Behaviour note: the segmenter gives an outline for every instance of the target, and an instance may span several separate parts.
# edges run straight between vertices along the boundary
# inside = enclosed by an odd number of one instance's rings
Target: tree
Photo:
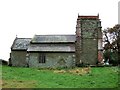
[[[120,24],[115,25],[114,27],[105,29],[104,31],[103,29],[103,33],[104,37],[103,40],[105,44],[104,45],[104,51],[105,51],[104,55],[105,59],[110,59],[108,60],[113,61],[114,58],[117,62],[118,63],[120,64]]]

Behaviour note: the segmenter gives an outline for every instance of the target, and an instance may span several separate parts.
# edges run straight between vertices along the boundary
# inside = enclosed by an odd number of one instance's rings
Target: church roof
[[[25,50],[29,52],[75,52],[75,35],[35,35],[32,39],[30,38],[17,38],[15,39],[11,48],[11,50]]]
[[[32,38],[31,43],[74,43],[76,39],[75,36],[76,35],[36,35]]]
[[[28,47],[30,43],[31,39],[32,38],[16,38],[13,43],[11,49],[14,50],[27,50]]]
[[[75,46],[74,45],[76,44],[31,44],[28,49],[27,51],[30,52],[75,52]]]

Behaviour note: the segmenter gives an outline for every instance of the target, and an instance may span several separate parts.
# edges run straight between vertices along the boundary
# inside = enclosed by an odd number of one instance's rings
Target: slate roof
[[[32,38],[31,43],[74,43],[76,39],[75,36],[76,35],[36,35]]]
[[[27,51],[30,52],[75,52],[75,46],[74,45],[76,44],[31,44],[28,49]]]
[[[32,38],[16,38],[13,43],[12,47],[10,48],[13,50],[27,50],[28,47],[30,43],[31,39]]]
[[[25,50],[29,52],[75,52],[75,35],[35,35],[32,39],[30,38],[17,38],[15,39],[11,48],[11,50]]]

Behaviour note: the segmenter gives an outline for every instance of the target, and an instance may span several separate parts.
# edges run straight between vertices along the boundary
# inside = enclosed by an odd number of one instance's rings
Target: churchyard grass
[[[70,70],[75,70],[73,69],[61,69],[66,72],[64,72],[56,73],[55,70],[51,69],[42,69],[30,68],[14,67],[6,66],[2,66],[2,88],[114,88],[118,87],[118,73],[119,69],[116,65],[116,67],[91,67],[91,69],[90,73],[80,74],[76,74],[68,72]],[[82,68],[78,68],[76,69],[80,69]]]

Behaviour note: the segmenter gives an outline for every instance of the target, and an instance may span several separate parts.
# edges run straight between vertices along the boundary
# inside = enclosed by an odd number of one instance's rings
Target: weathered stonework
[[[26,56],[27,52],[25,51],[12,51],[11,54],[11,62],[12,66],[17,66],[26,67],[27,65]]]
[[[76,33],[77,31],[76,36],[76,56],[80,57],[78,58],[76,58],[76,63],[79,64],[83,63],[84,64],[96,65],[96,64],[98,61],[98,44],[100,48],[102,44],[101,45],[102,41],[101,43],[102,36],[101,31],[101,26],[99,18],[99,16],[78,16],[76,28]],[[79,62],[81,63],[78,63]]]
[[[74,67],[75,65],[75,54],[73,53],[44,53],[46,57],[46,59],[45,63],[39,63],[39,55],[43,53],[29,53],[29,67],[33,67],[40,68],[38,67],[45,68],[50,68],[65,67]]]

